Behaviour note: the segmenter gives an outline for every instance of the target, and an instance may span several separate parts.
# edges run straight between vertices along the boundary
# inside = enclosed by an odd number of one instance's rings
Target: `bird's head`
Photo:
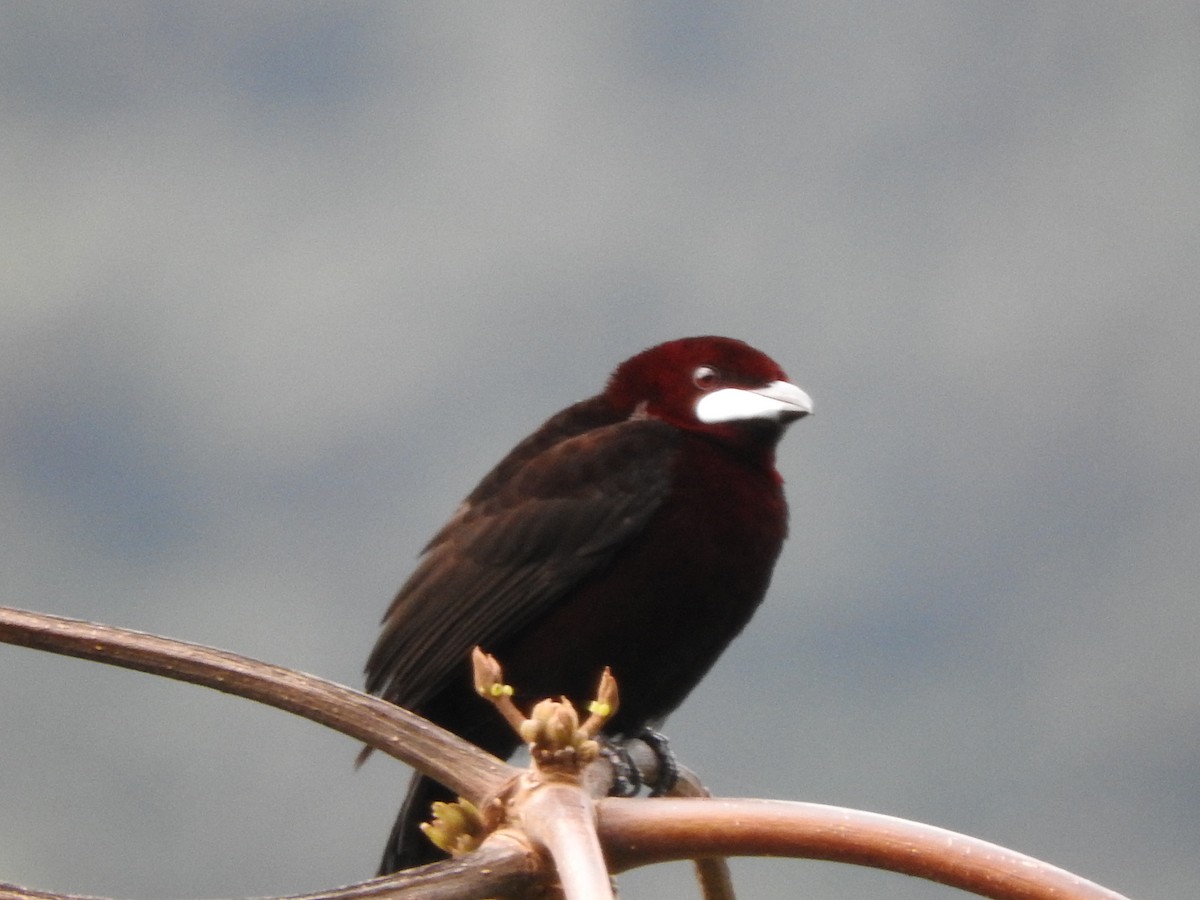
[[[661,419],[684,430],[708,434],[732,444],[772,448],[788,424],[812,412],[812,401],[804,391],[788,381],[780,366],[761,352],[740,341],[715,335],[674,340],[651,348],[624,362],[612,375],[605,393],[614,405],[632,415],[644,415]]]

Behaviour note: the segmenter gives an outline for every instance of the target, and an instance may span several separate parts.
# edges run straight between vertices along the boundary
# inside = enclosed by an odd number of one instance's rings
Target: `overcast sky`
[[[654,342],[690,334],[727,333],[768,351],[814,399],[817,415],[793,427],[779,453],[792,507],[792,532],[765,607],[667,727],[679,755],[721,793],[829,802],[927,821],[1028,852],[1142,900],[1194,896],[1200,888],[1200,297],[1200,14],[1195,5],[998,2],[732,4],[0,3],[0,603],[112,623],[226,648],[357,685],[382,612],[427,538],[493,461],[550,413],[599,389],[614,364]],[[50,890],[141,898],[231,897],[317,890],[370,875],[402,794],[406,772],[382,757],[353,772],[354,742],[270,710],[188,686],[0,644],[0,878]],[[823,863],[753,860],[734,868],[746,898],[926,898],[959,894],[903,878]],[[621,879],[625,897],[687,896],[691,875],[680,865]]]

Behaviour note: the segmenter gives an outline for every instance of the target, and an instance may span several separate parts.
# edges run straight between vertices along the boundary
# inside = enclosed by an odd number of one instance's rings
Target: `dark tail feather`
[[[377,876],[445,859],[445,855],[419,830],[419,825],[432,817],[430,806],[435,801],[451,802],[456,798],[453,793],[427,777],[415,774],[409,782],[407,794],[386,845]]]

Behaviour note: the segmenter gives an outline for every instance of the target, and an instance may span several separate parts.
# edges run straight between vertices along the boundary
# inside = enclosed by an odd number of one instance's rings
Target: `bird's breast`
[[[564,693],[578,702],[589,697],[602,667],[611,666],[620,684],[622,702],[612,730],[623,733],[665,716],[679,704],[748,621],[764,595],[786,532],[786,507],[778,477],[772,468],[749,466],[698,440],[680,448],[670,489],[642,532],[618,550],[607,568],[564,597],[537,624],[501,650],[501,659],[542,658],[543,664],[524,673],[525,682],[516,686],[529,699]]]

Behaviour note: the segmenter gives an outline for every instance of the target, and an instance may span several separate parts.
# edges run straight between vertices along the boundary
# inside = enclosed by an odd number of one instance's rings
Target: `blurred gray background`
[[[661,339],[711,332],[744,338],[774,356],[815,399],[817,415],[793,428],[779,454],[793,509],[793,532],[761,614],[667,727],[677,751],[721,793],[822,801],[923,820],[1017,848],[1139,898],[1194,897],[1200,887],[1200,480],[1196,460],[1200,426],[1200,12],[1194,4],[1004,3],[717,4],[7,3],[0,5],[0,343],[0,602],[205,642],[356,685],[380,615],[425,540],[497,457],[554,410],[597,391],[616,362]],[[355,743],[295,719],[193,687],[0,644],[0,878],[46,889],[141,898],[240,896],[317,890],[371,874],[407,773],[381,757],[354,773]],[[734,870],[747,898],[920,898],[961,895],[909,879],[818,862],[741,861]],[[691,873],[677,865],[622,878],[625,897],[688,896]]]

